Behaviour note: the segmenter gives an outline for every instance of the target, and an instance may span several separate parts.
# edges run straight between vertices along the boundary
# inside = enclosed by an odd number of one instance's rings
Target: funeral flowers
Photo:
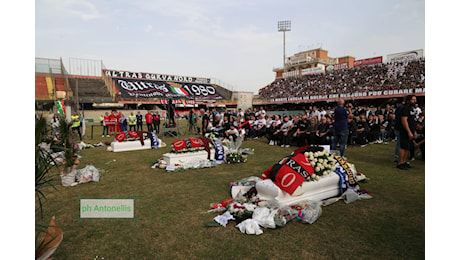
[[[232,202],[227,206],[227,210],[233,215],[238,222],[246,219],[251,218],[254,211],[257,206],[255,204],[249,203]]]
[[[238,153],[227,153],[226,156],[226,161],[228,164],[239,163],[243,163],[247,161],[247,156],[237,152]]]
[[[310,161],[311,165],[315,168],[315,172],[312,176],[312,178],[316,180],[316,176],[318,176],[328,175],[331,170],[335,169],[335,165],[336,161],[334,157],[328,151],[324,150],[323,151],[313,152],[306,152],[305,154],[306,158]]]

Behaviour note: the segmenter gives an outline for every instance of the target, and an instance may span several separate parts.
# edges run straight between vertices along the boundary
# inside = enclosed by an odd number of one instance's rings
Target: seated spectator
[[[328,125],[329,130],[328,131],[326,135],[326,144],[328,145],[332,145],[332,143],[334,143],[335,134],[335,130],[331,117],[327,116],[326,117],[326,121]]]
[[[270,127],[268,128],[267,129],[266,135],[269,142],[269,145],[277,145],[277,144],[279,141],[278,136],[275,134],[279,128],[277,127],[276,122],[277,121],[272,121]]]
[[[232,138],[232,140],[236,140],[239,135],[239,131],[238,130],[234,125],[230,125],[229,129],[225,130],[224,135],[226,139],[230,139],[231,136]]]
[[[354,116],[350,114],[347,119],[349,132],[349,137],[347,141],[347,142],[349,145],[356,144],[357,142],[358,133],[357,132],[357,121]],[[357,118],[359,118],[358,116]]]
[[[250,122],[250,118],[251,117],[247,116],[245,117],[245,121],[239,125],[238,130],[242,133],[243,139],[243,140],[248,138],[252,138],[253,137],[252,126]]]
[[[307,115],[303,115],[301,120],[297,123],[297,127],[295,132],[293,133],[292,138],[292,142],[294,142],[300,147],[306,145],[306,132],[307,128],[309,125],[309,123]]]
[[[259,138],[265,136],[266,132],[266,124],[267,124],[266,120],[262,114],[259,114],[257,119],[254,124],[254,134],[255,138]]]
[[[285,114],[283,122],[278,130],[274,133],[277,137],[280,142],[281,147],[290,147],[290,142],[288,133],[292,125],[292,121],[291,121],[289,116]]]
[[[378,117],[373,114],[369,114],[368,121],[367,119],[368,125],[368,134],[367,136],[368,142],[372,144],[376,142],[380,132],[380,128],[379,124]]]
[[[320,145],[330,145],[326,138],[330,130],[330,126],[327,122],[327,118],[326,117],[322,117],[317,129],[315,136],[315,144]]]
[[[314,117],[312,118],[311,118],[309,126],[307,128],[306,133],[306,137],[307,145],[315,145],[316,143],[316,135],[318,128],[317,119],[318,118]]]
[[[363,114],[359,116],[359,120],[356,123],[357,131],[356,129],[357,134],[357,138],[356,139],[357,143],[363,147],[367,145],[368,141],[367,142],[368,130],[368,126],[365,114]]]

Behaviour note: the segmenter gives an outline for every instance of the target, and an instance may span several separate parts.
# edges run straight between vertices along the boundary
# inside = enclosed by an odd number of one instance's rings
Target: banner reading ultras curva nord
[[[122,98],[147,98],[198,99],[210,99],[219,100],[224,98],[210,82],[210,78],[205,78],[173,75],[135,72],[112,70],[103,70],[104,76],[111,78],[118,90]]]
[[[170,98],[174,99],[178,98],[185,99],[213,99],[218,100],[223,99],[223,96],[210,84],[191,83],[168,81],[159,81],[139,79],[117,78],[112,78],[122,97],[127,98]]]

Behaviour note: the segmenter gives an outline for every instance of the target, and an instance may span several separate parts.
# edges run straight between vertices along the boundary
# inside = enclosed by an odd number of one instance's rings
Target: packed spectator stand
[[[357,66],[344,70],[338,70],[321,74],[307,75],[299,77],[278,79],[269,85],[259,90],[259,97],[262,99],[268,99],[286,97],[296,97],[333,94],[343,94],[368,91],[378,91],[408,89],[421,88],[425,88],[425,59],[422,58],[409,61],[406,60],[402,61],[363,66]]]

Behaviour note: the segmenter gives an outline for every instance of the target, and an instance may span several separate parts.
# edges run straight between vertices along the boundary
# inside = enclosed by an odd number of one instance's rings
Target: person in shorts
[[[415,95],[407,95],[404,100],[404,106],[401,111],[401,118],[400,141],[399,159],[398,163],[397,168],[403,170],[407,170],[411,167],[407,162],[407,160],[411,146],[413,144],[413,140],[416,139],[416,121],[415,117],[416,113],[414,110],[415,104],[417,100]]]

